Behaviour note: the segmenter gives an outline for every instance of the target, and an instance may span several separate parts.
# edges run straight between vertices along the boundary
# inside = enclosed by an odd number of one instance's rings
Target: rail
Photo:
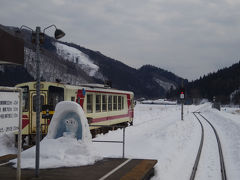
[[[126,126],[118,126],[120,125],[116,126],[102,125],[89,125],[89,127],[107,127],[111,128],[109,127],[119,128],[123,128],[123,140],[121,141],[102,141],[94,140],[91,142],[97,142],[112,143],[121,143],[123,144],[122,151],[122,158],[125,158],[125,130]]]
[[[217,140],[219,152],[220,163],[221,169],[222,180],[227,180],[225,165],[223,155],[221,144],[218,134],[215,128],[212,124],[213,123],[210,123],[208,119],[204,117],[200,112],[199,114],[200,116],[208,122],[208,123],[212,128],[215,134]]]
[[[196,114],[198,114],[210,125],[213,130],[215,134],[218,146],[220,162],[221,172],[222,180],[227,180],[227,176],[226,173],[224,160],[223,155],[221,144],[218,134],[215,128],[214,127],[207,118],[206,118],[199,112],[193,112],[194,116],[196,117],[200,124],[202,129],[202,133],[201,140],[198,151],[193,168],[191,175],[190,180],[194,180],[198,165],[200,158],[201,153],[203,145],[204,135],[204,130],[203,126],[201,122],[197,116]]]
[[[202,131],[200,144],[199,146],[197,155],[195,161],[192,172],[190,178],[190,180],[194,180],[195,178],[196,173],[200,158],[202,150],[204,137],[204,130],[203,126],[201,122],[195,113],[197,112],[193,112],[194,115],[197,119],[201,126],[201,129]]]

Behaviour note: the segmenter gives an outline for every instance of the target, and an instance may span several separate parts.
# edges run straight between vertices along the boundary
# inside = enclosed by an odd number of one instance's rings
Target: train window
[[[29,109],[29,87],[27,86],[21,87],[23,90],[23,94],[22,99],[23,101],[22,106],[23,112],[27,112]]]
[[[101,112],[101,95],[96,95],[96,112]]]
[[[118,110],[119,110],[123,109],[121,107],[121,104],[122,106],[121,99],[122,101],[121,96],[118,96]]]
[[[54,110],[56,105],[59,101],[60,102],[64,100],[64,89],[60,87],[50,86],[49,85],[48,94],[48,104],[53,106]]]
[[[131,99],[131,107],[133,110],[134,106],[134,101],[135,100]]]
[[[124,97],[122,95],[121,99],[123,99],[121,101],[122,105],[122,109],[124,109]]]
[[[88,94],[87,97],[87,113],[92,113],[93,111],[93,95],[92,94]]]
[[[107,96],[106,95],[102,95],[102,111],[105,112],[107,111]]]
[[[80,97],[77,97],[77,103],[80,104]]]
[[[37,99],[37,97],[35,94],[33,97],[33,111],[36,112],[36,108],[37,106],[36,107],[37,101],[36,103]],[[42,94],[40,97],[40,112],[43,110],[41,110],[43,103],[44,105],[44,97]]]
[[[112,96],[110,94],[108,97],[108,111],[112,111]]]
[[[117,96],[113,96],[113,110],[117,110]]]
[[[75,101],[75,97],[73,95],[71,98],[71,101]]]

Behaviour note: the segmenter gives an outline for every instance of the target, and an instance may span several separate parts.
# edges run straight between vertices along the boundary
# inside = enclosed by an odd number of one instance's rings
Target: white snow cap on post
[[[47,137],[49,139],[55,139],[64,136],[70,136],[75,137],[79,140],[86,141],[91,141],[92,137],[91,136],[87,119],[81,106],[75,102],[69,101],[63,101],[58,103],[55,109],[55,112],[50,123],[48,132]]]

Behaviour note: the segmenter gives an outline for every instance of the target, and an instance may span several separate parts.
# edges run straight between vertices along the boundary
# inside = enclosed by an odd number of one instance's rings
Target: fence
[[[89,127],[108,127],[119,128],[123,128],[123,137],[122,141],[102,141],[94,140],[91,142],[97,142],[112,143],[122,143],[123,144],[122,151],[122,158],[126,157],[125,156],[125,128],[127,127],[123,126],[114,126],[100,125],[89,125]]]

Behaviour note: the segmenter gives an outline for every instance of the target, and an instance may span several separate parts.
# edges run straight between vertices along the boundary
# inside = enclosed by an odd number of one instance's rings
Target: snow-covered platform
[[[154,173],[154,167],[158,160],[140,159],[131,159],[111,158],[107,158],[97,162],[93,165],[89,165],[76,167],[71,167],[47,169],[42,169],[41,168],[39,178],[36,179],[53,180],[57,179],[60,180],[77,180],[81,179],[88,180],[95,180],[97,179],[102,180],[106,179],[107,180],[125,179],[126,180],[131,179],[136,180],[149,179]],[[10,156],[6,156],[0,157],[0,175],[1,179],[16,180],[16,169],[10,164],[6,164],[6,160],[9,160],[16,157]],[[22,180],[26,180],[35,179],[35,169],[22,169]]]

